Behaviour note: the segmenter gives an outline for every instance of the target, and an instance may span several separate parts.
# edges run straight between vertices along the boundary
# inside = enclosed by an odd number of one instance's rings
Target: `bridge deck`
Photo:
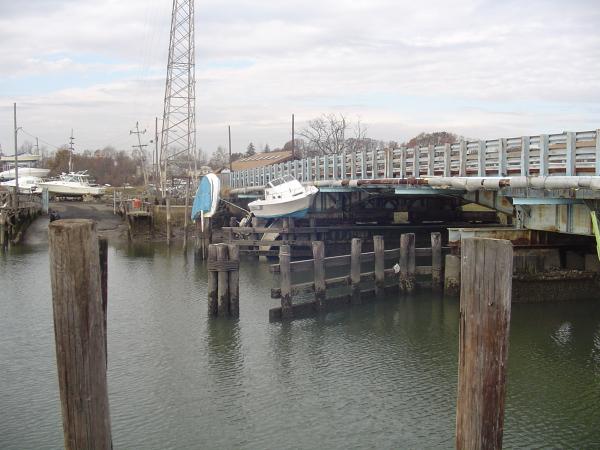
[[[596,130],[556,134],[474,141],[462,141],[458,143],[424,147],[388,149],[354,152],[348,151],[335,155],[316,156],[258,168],[232,172],[230,182],[232,189],[261,187],[270,181],[285,174],[290,174],[303,183],[327,180],[379,179],[419,177],[503,177],[526,176],[600,176],[600,132]]]

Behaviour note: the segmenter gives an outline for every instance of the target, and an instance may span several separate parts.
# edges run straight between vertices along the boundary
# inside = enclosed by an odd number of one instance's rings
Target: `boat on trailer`
[[[311,186],[304,187],[300,182],[290,175],[286,175],[271,181],[265,186],[265,194],[264,199],[256,200],[248,204],[249,209],[256,217],[263,218],[280,218],[284,217],[301,218],[306,216],[314,198],[318,192],[318,188]]]
[[[55,180],[38,183],[38,188],[47,188],[48,192],[57,196],[69,197],[96,196],[100,196],[104,194],[106,189],[102,186],[90,183],[87,171],[62,173],[57,181]]]

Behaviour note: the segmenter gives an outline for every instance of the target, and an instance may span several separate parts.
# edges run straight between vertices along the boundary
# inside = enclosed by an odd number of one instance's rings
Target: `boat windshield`
[[[293,176],[289,175],[284,175],[283,177],[277,178],[268,183],[269,187],[275,187],[283,184],[289,182],[296,180]]]

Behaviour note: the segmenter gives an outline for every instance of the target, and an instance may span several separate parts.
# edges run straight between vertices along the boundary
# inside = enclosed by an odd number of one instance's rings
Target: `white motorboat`
[[[25,194],[36,194],[41,193],[42,189],[38,185],[44,181],[41,178],[33,176],[19,176],[18,185],[19,183],[19,192]],[[0,183],[0,186],[11,188],[15,187],[16,182],[14,179],[9,181],[3,182]]]
[[[37,177],[42,178],[46,177],[49,173],[50,169],[39,168],[23,167],[19,167],[18,172],[19,178],[28,176],[31,177]],[[5,179],[10,180],[15,178],[15,168],[6,171],[0,172],[0,179]]]
[[[41,188],[47,188],[49,193],[61,196],[72,196],[74,197],[87,195],[94,196],[102,196],[105,192],[105,188],[89,182],[89,175],[85,174],[86,170],[81,172],[62,173],[58,180],[47,181],[37,184]]]
[[[266,185],[265,190],[265,198],[254,201],[248,204],[249,209],[256,217],[265,218],[271,218],[288,217],[301,218],[306,215],[314,198],[318,191],[317,187],[311,186],[305,187],[291,175],[287,175],[273,180]]]

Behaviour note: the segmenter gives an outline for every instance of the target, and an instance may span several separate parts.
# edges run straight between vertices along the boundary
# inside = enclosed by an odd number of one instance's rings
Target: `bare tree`
[[[307,140],[308,153],[320,155],[334,154],[338,154],[346,149],[346,132],[349,126],[348,122],[343,114],[323,114],[323,115],[308,122],[308,126],[298,133]]]
[[[227,152],[224,147],[218,146],[217,150],[213,154],[209,162],[209,164],[214,170],[221,169],[228,167],[229,163],[229,156]]]
[[[26,140],[19,146],[18,153],[19,154],[33,153],[32,152],[33,148],[33,144],[30,141]]]

